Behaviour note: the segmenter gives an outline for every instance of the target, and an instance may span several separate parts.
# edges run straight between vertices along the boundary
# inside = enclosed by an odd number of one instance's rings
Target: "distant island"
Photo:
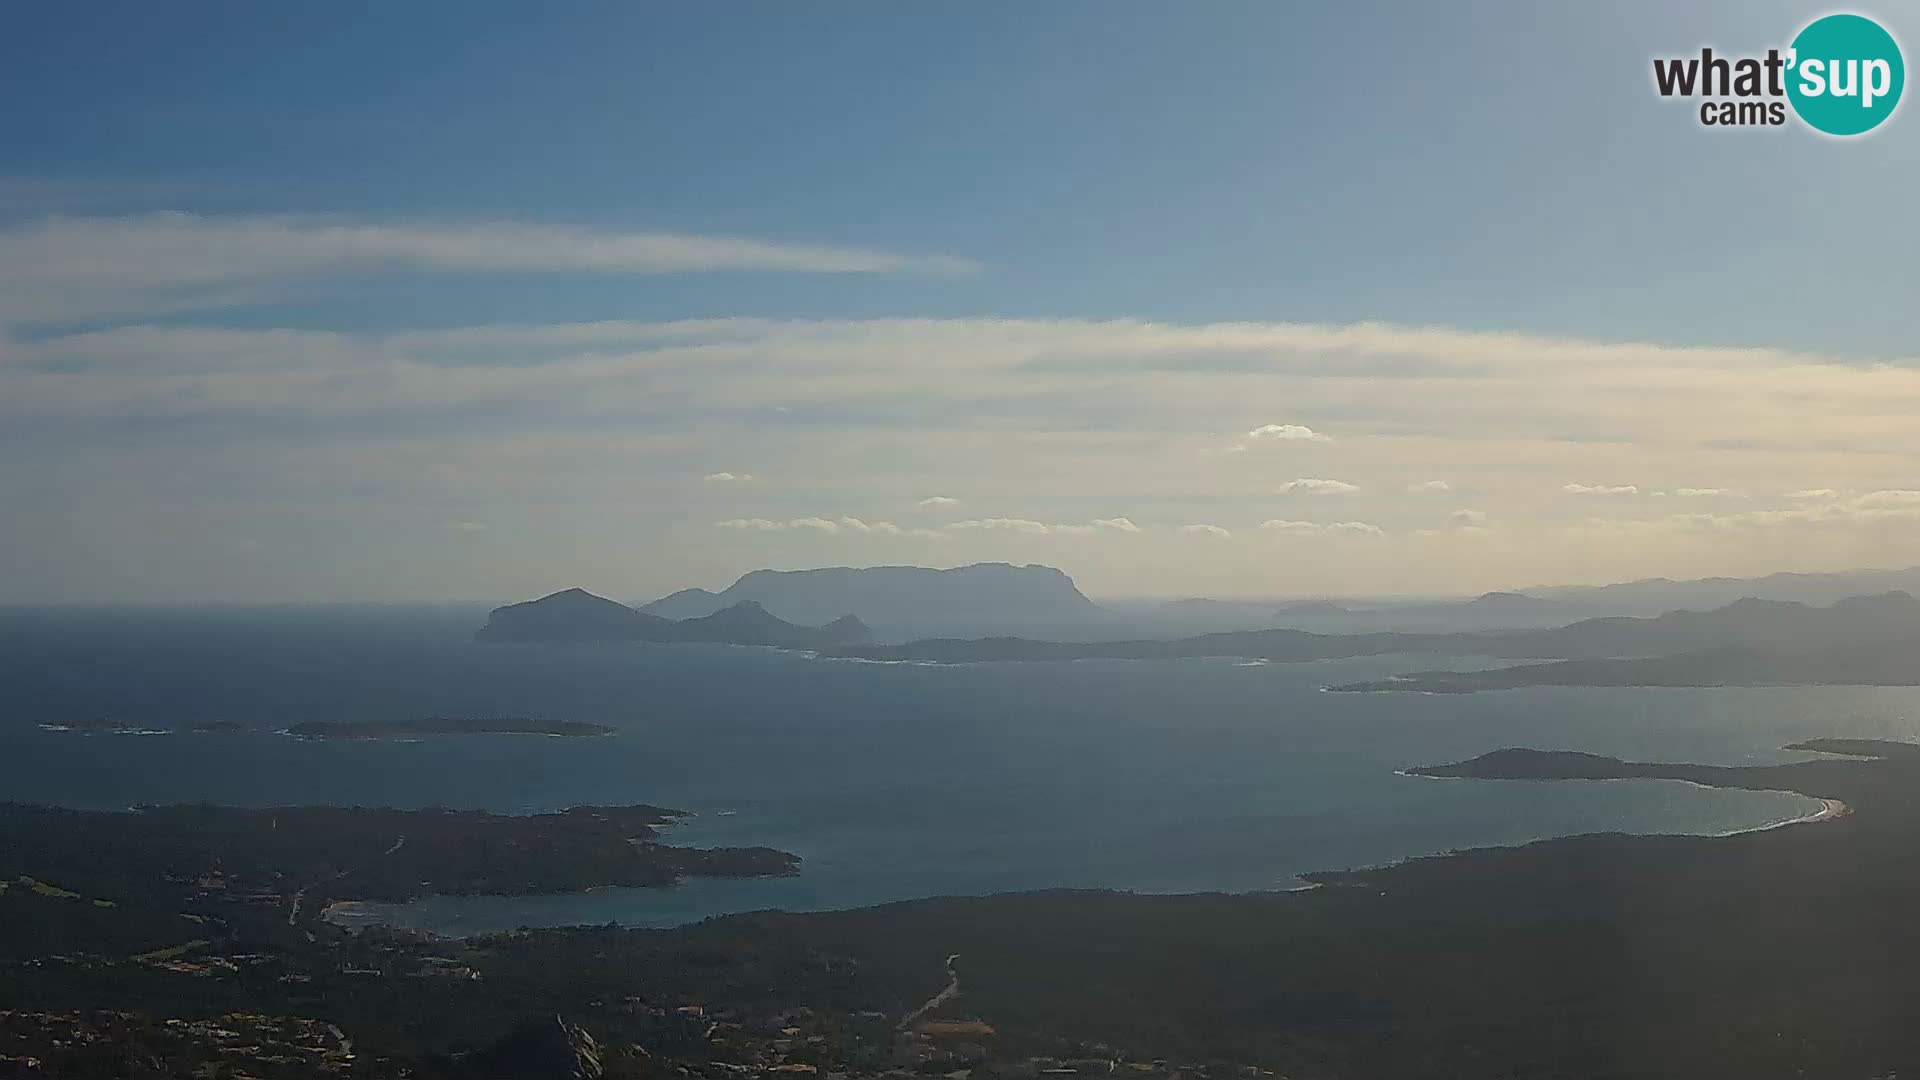
[[[846,614],[821,626],[801,626],[778,618],[754,601],[742,601],[705,616],[675,620],[646,613],[575,587],[531,601],[500,607],[491,612],[487,622],[475,635],[478,640],[494,642],[606,642],[615,641],[690,642],[764,646],[797,650],[809,650],[871,642],[872,633],[858,618]]]
[[[369,721],[319,721],[298,723],[286,728],[288,734],[301,738],[327,740],[354,740],[411,738],[425,736],[488,734],[536,735],[554,737],[592,737],[610,735],[615,729],[605,725],[580,721],[544,720],[521,718],[433,718]]]
[[[536,642],[634,641],[731,643],[803,651],[829,658],[949,664],[1107,659],[1235,658],[1303,662],[1401,654],[1476,656],[1541,662],[1484,670],[1427,670],[1327,687],[1336,692],[1464,693],[1529,686],[1920,685],[1920,602],[1906,592],[1846,598],[1824,607],[1748,598],[1711,611],[1674,611],[1650,618],[1608,616],[1550,628],[1428,633],[1388,631],[1334,635],[1290,628],[1218,632],[1178,638],[1074,642],[1010,636],[922,638],[900,644],[879,644],[861,619],[848,614],[817,628],[789,623],[753,601],[742,601],[710,615],[677,620],[651,615],[576,588],[494,610],[476,636],[481,641]],[[1538,611],[1541,605],[1515,594],[1489,594],[1472,603]]]
[[[959,626],[998,626],[1042,623],[1068,625],[1104,614],[1062,570],[1048,566],[983,563],[944,569],[907,566],[833,567],[798,570],[756,570],[744,575],[720,593],[700,588],[687,588],[638,607],[640,612],[671,619],[688,619],[709,615],[744,601],[752,601],[778,617],[800,623],[820,623],[849,613],[866,622]]]
[[[1824,759],[1811,762],[1772,766],[1718,766],[1634,762],[1583,752],[1509,748],[1486,753],[1461,762],[1405,769],[1408,775],[1442,778],[1521,780],[1679,779],[1712,787],[1807,791],[1827,789],[1836,783],[1823,777],[1827,772],[1848,777],[1858,772],[1857,763]],[[1792,743],[1782,749],[1851,758],[1877,759],[1896,758],[1907,764],[1920,764],[1920,745],[1861,739],[1825,738]]]
[[[132,735],[168,735],[174,733],[174,729],[167,727],[155,727],[128,721],[115,720],[104,718],[76,718],[39,723],[39,727],[45,731],[88,735],[99,734]],[[213,733],[221,729],[209,728],[195,728]]]

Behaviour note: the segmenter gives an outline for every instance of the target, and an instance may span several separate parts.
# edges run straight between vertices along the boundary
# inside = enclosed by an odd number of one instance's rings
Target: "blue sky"
[[[1912,394],[1915,121],[1844,143],[1792,130],[1710,131],[1650,89],[1650,57],[1779,46],[1823,7],[1785,3],[1512,4],[567,5],[429,4],[329,7],[57,5],[11,13],[0,53],[0,482],[22,525],[0,552],[0,601],[507,597],[572,583],[637,597],[770,564],[1051,561],[1105,593],[1439,592],[1647,573],[1740,572],[1891,561],[1913,539],[1902,413]],[[1904,36],[1920,11],[1864,9]]]

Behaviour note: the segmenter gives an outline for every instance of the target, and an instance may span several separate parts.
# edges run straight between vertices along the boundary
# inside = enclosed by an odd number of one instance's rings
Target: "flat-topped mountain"
[[[797,623],[819,624],[849,613],[868,623],[991,625],[1082,620],[1102,610],[1079,591],[1068,574],[1050,566],[982,563],[946,569],[905,566],[837,567],[796,570],[758,570],[750,572],[719,593],[697,588],[684,589],[639,607],[640,612],[668,618],[683,619],[708,615],[745,600],[757,603],[777,617]]]
[[[620,641],[691,642],[768,646],[800,650],[854,645],[872,640],[870,630],[857,618],[846,614],[822,626],[803,626],[780,619],[755,602],[742,601],[700,617],[675,620],[639,611],[574,587],[536,600],[496,608],[476,635],[479,640],[506,642],[565,642]]]

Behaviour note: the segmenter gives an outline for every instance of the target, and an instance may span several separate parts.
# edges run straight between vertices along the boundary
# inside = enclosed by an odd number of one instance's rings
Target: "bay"
[[[443,897],[366,909],[367,917],[451,934],[570,923],[670,925],[737,910],[842,908],[924,896],[1067,887],[1169,892],[1289,889],[1301,873],[1593,831],[1718,833],[1766,826],[1814,812],[1815,801],[1785,793],[1715,791],[1668,782],[1518,783],[1420,780],[1397,771],[1514,745],[1581,750],[1631,758],[1743,764],[1791,759],[1783,744],[1825,735],[1915,739],[1920,688],[1534,689],[1462,696],[1322,693],[1320,687],[1436,665],[1431,657],[1404,656],[1298,665],[1201,660],[938,666],[854,663],[730,646],[490,646],[469,640],[479,610],[288,609],[218,612],[10,612],[0,618],[0,798],[96,808],[188,801],[258,806],[306,803],[461,807],[526,813],[582,804],[650,802],[695,812],[669,838],[693,845],[768,844],[803,856],[800,877],[760,881],[695,880],[673,889],[615,889],[548,897]],[[297,721],[512,715],[609,724],[611,737],[453,736],[410,742],[309,742],[272,733]],[[223,719],[259,729],[238,735],[83,735],[38,726],[97,717],[148,729]]]

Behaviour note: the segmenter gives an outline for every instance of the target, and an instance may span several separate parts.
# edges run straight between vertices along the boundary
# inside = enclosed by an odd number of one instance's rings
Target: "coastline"
[[[1480,777],[1464,775],[1436,775],[1407,769],[1395,769],[1393,775],[1429,781],[1478,781],[1552,783],[1607,783],[1640,782],[1675,783],[1710,791],[1757,791],[1791,795],[1813,800],[1820,804],[1819,808],[1805,814],[1748,827],[1707,833],[1631,834],[1625,835],[1683,835],[1719,838],[1771,831],[1793,825],[1830,821],[1850,815],[1853,811],[1850,805],[1838,798],[1820,796],[1785,788],[1749,788],[1710,784],[1678,777],[1556,777],[1522,778]]]

